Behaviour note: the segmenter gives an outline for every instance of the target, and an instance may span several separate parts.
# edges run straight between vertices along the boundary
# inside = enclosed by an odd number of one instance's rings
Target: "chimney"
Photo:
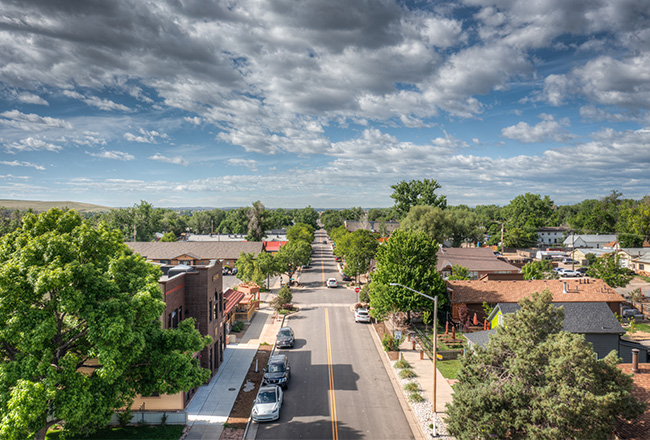
[[[639,366],[638,368],[639,360],[639,349],[632,349],[632,372],[635,373],[639,373]]]
[[[566,294],[569,293],[567,289],[567,285],[566,281],[563,281],[563,289],[562,293]]]

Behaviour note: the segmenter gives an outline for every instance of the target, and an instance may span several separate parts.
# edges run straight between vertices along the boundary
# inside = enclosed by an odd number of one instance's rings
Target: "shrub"
[[[369,289],[370,284],[365,284],[359,293],[359,301],[363,303],[368,303],[370,302],[370,298],[369,294],[370,288]]]
[[[412,378],[416,377],[416,374],[409,368],[404,368],[406,369],[402,369],[398,374],[398,376],[402,379]]]
[[[165,426],[166,424],[167,418],[168,420],[168,415],[166,413],[162,413],[164,414],[161,417],[161,426]]]
[[[235,332],[239,332],[243,330],[245,325],[243,321],[237,321],[232,327],[232,331]]]
[[[283,299],[282,300],[283,304],[291,303],[292,301],[292,294],[289,287],[285,284],[278,292],[278,297]]]
[[[119,425],[123,427],[128,425],[131,421],[132,417],[132,413],[130,409],[128,409],[123,411],[117,412],[117,416]]]
[[[404,390],[410,393],[420,392],[419,391],[419,386],[417,383],[413,382],[410,382],[404,385]]]
[[[399,359],[394,365],[395,368],[402,369],[407,368],[411,368],[411,366],[408,361],[407,361],[404,359]]]
[[[397,346],[395,338],[391,334],[387,333],[383,335],[382,342],[382,343],[384,347],[385,351],[395,351],[397,350]]]
[[[411,392],[409,396],[409,400],[413,402],[422,402],[424,399],[419,392]]]

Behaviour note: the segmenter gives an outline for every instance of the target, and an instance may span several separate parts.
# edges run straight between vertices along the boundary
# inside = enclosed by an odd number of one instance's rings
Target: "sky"
[[[118,207],[131,206],[144,200],[158,207],[218,207],[249,206],[258,199],[268,208],[392,207],[391,186],[403,180],[436,179],[451,205],[508,204],[515,196],[529,192],[548,196],[560,206],[620,191],[624,198],[640,199],[650,192],[650,8],[645,0],[507,0],[415,1],[363,0],[156,0],[3,0],[0,4],[0,199],[64,200]]]

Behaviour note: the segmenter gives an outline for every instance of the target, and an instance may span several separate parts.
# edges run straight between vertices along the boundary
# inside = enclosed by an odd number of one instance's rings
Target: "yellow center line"
[[[325,278],[324,259],[324,246],[321,246],[320,251],[321,249],[321,253],[320,255],[321,259],[322,277],[323,286],[325,286]]]
[[[332,430],[333,440],[338,440],[338,433],[337,420],[335,396],[333,367],[332,358],[331,348],[330,329],[329,322],[328,309],[325,307],[326,340],[327,344],[328,365],[329,383],[330,403],[330,407],[332,418]]]

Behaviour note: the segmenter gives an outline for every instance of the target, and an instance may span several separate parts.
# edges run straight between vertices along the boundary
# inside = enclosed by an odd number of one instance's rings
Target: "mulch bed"
[[[376,324],[372,324],[374,327],[378,335],[381,341],[383,337],[385,332],[384,329],[384,324],[382,323],[378,323]],[[399,352],[397,351],[388,351],[388,356],[391,361],[397,361],[399,358]]]
[[[232,436],[240,433],[243,437],[243,431],[246,427],[254,402],[258,390],[261,384],[264,373],[263,369],[266,365],[271,353],[272,345],[260,345],[257,353],[251,364],[227,421],[227,425],[220,439],[225,439],[238,438]],[[256,359],[258,362],[258,372],[255,372],[255,367]],[[252,383],[254,387],[245,387],[247,383]]]

